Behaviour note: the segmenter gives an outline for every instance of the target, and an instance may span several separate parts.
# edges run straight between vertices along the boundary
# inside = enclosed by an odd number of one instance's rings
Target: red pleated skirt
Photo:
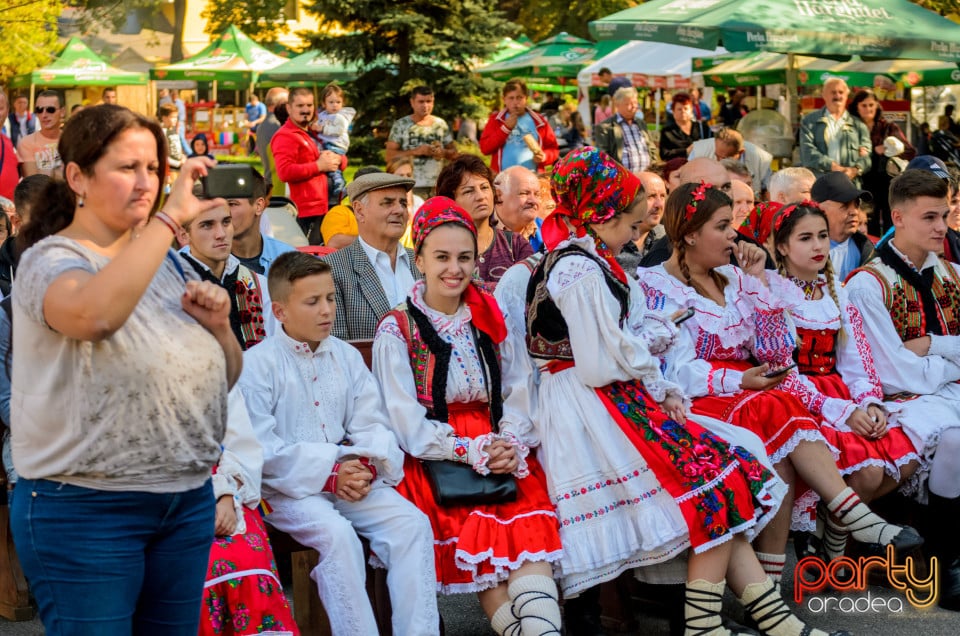
[[[562,553],[556,513],[548,494],[546,481],[541,467],[532,453],[527,458],[530,475],[517,481],[517,501],[476,506],[440,506],[435,501],[428,478],[420,461],[407,455],[404,465],[404,478],[396,489],[429,517],[433,529],[438,590],[445,594],[481,591],[493,587],[506,580],[510,573],[526,562],[558,561]],[[477,437],[491,432],[489,408],[486,403],[452,404],[448,405],[448,422],[459,436]]]
[[[211,549],[202,605],[199,635],[204,636],[236,636],[260,634],[264,632],[298,635],[299,631],[281,585],[264,524],[258,512],[243,508],[247,532],[242,535],[216,538]]]
[[[744,391],[732,396],[706,396],[693,399],[692,409],[693,413],[707,416],[748,429],[756,434],[763,440],[768,455],[774,463],[780,461],[794,449],[800,441],[822,441],[817,418],[809,412],[797,398],[783,391],[772,389],[764,391]],[[715,370],[725,368],[743,371],[753,366],[747,361],[710,361]]]
[[[899,426],[888,427],[887,434],[878,439],[867,439],[852,431],[842,431],[824,423],[820,431],[830,444],[837,448],[840,452],[837,464],[841,474],[847,475],[869,466],[882,466],[886,473],[899,479],[900,468],[911,461],[920,459],[912,442]],[[838,373],[821,375],[810,375],[806,376],[823,394],[829,397],[851,400],[851,396],[848,388]]]

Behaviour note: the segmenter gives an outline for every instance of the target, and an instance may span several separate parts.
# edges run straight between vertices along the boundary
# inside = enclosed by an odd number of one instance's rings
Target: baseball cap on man
[[[826,201],[835,201],[839,203],[847,203],[856,199],[872,201],[873,197],[869,191],[857,188],[851,180],[843,172],[829,172],[817,178],[811,189],[811,198],[818,203]]]
[[[920,155],[911,160],[907,165],[905,169],[914,169],[925,170],[932,173],[938,177],[945,180],[949,180],[950,176],[949,171],[945,163],[940,159],[932,155]]]
[[[355,201],[367,193],[376,190],[388,188],[399,187],[407,191],[411,190],[416,183],[414,179],[383,172],[372,172],[356,178],[346,187],[350,200]]]

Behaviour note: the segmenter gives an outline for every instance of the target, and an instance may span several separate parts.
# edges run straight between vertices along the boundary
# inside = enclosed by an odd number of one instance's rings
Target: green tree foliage
[[[589,22],[642,3],[635,0],[538,0],[533,2],[526,0],[500,0],[500,7],[509,17],[520,25],[524,33],[534,41],[538,41],[561,32],[565,32],[586,39],[592,39],[588,26]]]
[[[496,0],[308,0],[307,10],[319,16],[322,23],[341,25],[342,30],[316,34],[300,34],[311,41],[311,46],[342,62],[360,62],[365,71],[346,87],[349,104],[358,110],[350,155],[361,154],[366,161],[379,159],[373,150],[380,152],[393,121],[409,113],[408,92],[419,83],[431,86],[436,94],[435,114],[450,121],[459,114],[481,116],[495,98],[496,84],[471,72],[491,55],[504,37],[516,35],[516,29],[496,7]],[[363,153],[364,146],[372,151]]]
[[[910,0],[913,2],[938,13],[942,15],[948,15],[955,14],[960,15],[960,0]]]
[[[283,10],[286,4],[286,0],[250,0],[246,2],[217,0],[209,0],[201,15],[208,21],[204,31],[213,36],[217,36],[232,25],[236,26],[253,40],[261,44],[268,44],[276,42],[279,35],[288,31],[286,21],[282,19]]]
[[[56,21],[61,11],[62,3],[57,0],[0,0],[0,40],[5,44],[0,49],[0,83],[6,83],[12,76],[31,71],[48,63],[59,48]]]

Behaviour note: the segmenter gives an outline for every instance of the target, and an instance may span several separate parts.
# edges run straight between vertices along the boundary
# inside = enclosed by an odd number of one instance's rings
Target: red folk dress
[[[478,344],[479,331],[472,327],[470,307],[463,305],[454,317],[433,311],[422,302],[423,282],[414,285],[408,304],[389,313],[380,324],[374,343],[374,373],[380,384],[394,430],[405,453],[404,478],[396,489],[429,517],[433,529],[438,591],[444,594],[475,592],[495,587],[526,562],[555,562],[562,554],[557,519],[539,462],[529,452],[532,424],[523,414],[529,410],[514,403],[530,398],[528,391],[531,367],[514,368],[504,354],[503,371],[488,369],[486,378]],[[493,504],[460,506],[440,506],[436,502],[420,459],[447,459],[450,452],[476,466],[486,460],[467,448],[480,447],[479,440],[492,439],[491,408],[504,412],[499,421],[501,438],[512,442],[521,461],[516,473],[517,501]],[[441,365],[426,340],[450,346],[448,362]],[[487,386],[496,387],[502,380],[504,401],[489,400]],[[441,393],[447,397],[443,405],[434,404],[433,396]],[[412,308],[425,323],[414,323]]]
[[[774,464],[782,460],[803,441],[822,442],[830,446],[820,431],[818,419],[796,397],[778,388],[764,391],[742,390],[740,386],[743,372],[759,363],[770,362],[772,366],[791,356],[796,342],[787,322],[788,301],[780,289],[792,284],[772,275],[769,280],[774,289],[768,289],[761,281],[730,265],[716,269],[728,281],[724,291],[725,303],[723,307],[672,276],[661,266],[639,271],[639,281],[646,297],[648,309],[669,313],[693,309],[694,316],[682,324],[677,342],[665,355],[667,379],[676,381],[692,400],[692,413],[716,418],[751,430],[764,441],[768,455]],[[817,495],[811,491],[796,493],[792,519],[792,529],[814,531]]]
[[[791,310],[791,316],[796,328],[798,347],[794,355],[800,375],[788,378],[781,386],[809,405],[810,410],[824,419],[820,430],[828,441],[840,451],[837,463],[841,474],[848,475],[869,466],[878,466],[897,481],[901,481],[901,468],[906,464],[920,459],[915,447],[898,423],[896,404],[884,404],[881,384],[874,365],[872,349],[864,334],[862,317],[857,307],[850,303],[838,279],[834,285],[842,311],[831,296],[823,278],[804,292],[797,286],[797,302]],[[847,426],[846,421],[856,408],[866,409],[869,405],[879,405],[893,413],[888,419],[887,435],[875,440],[862,437]]]
[[[242,636],[251,635],[296,636],[299,632],[284,594],[265,527],[258,511],[242,507],[246,530],[244,534],[216,538],[211,549],[202,605],[199,635],[204,636]]]

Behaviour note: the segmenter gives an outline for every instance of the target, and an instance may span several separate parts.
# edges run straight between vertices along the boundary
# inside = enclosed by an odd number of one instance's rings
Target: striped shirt
[[[617,121],[622,130],[623,138],[622,164],[626,169],[635,174],[646,170],[650,166],[651,158],[647,143],[635,119],[629,122],[618,114]]]

